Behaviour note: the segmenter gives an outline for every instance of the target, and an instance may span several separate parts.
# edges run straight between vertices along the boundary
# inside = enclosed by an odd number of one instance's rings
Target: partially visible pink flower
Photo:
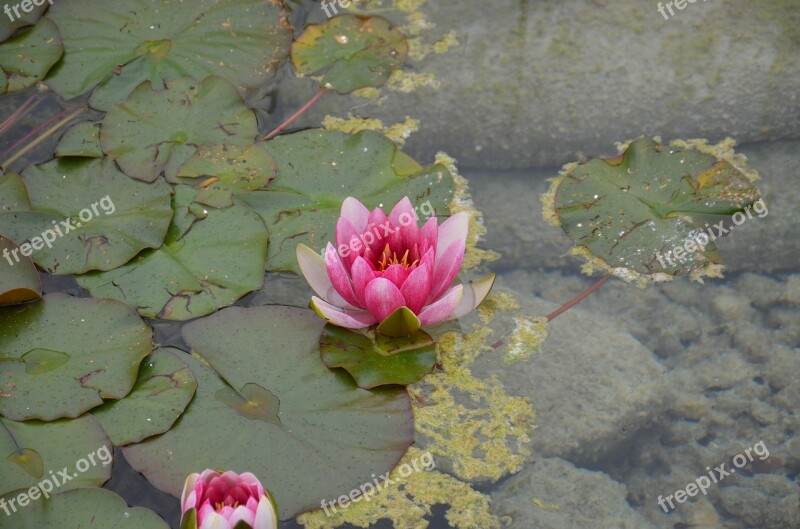
[[[460,268],[465,251],[469,217],[465,212],[456,213],[440,225],[435,217],[428,219],[421,228],[417,223],[417,214],[407,196],[397,203],[388,215],[379,207],[370,212],[358,199],[349,197],[343,202],[336,228],[336,246],[328,242],[324,259],[305,245],[297,245],[297,257],[302,273],[318,296],[312,297],[311,307],[328,322],[342,327],[358,329],[382,322],[404,306],[417,320],[412,327],[434,325],[446,320],[460,317],[478,306],[489,293],[494,280],[493,274],[475,283],[451,286]]]
[[[252,473],[237,474],[229,471],[223,473],[215,470],[206,470],[199,474],[195,473],[189,475],[185,483],[181,499],[182,519],[181,529],[233,529],[239,521],[244,521],[251,529],[276,529],[278,517],[275,505],[270,495]],[[192,516],[196,516],[196,523],[190,521]]]

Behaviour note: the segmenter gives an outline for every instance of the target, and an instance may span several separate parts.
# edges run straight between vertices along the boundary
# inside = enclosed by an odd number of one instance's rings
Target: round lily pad
[[[111,477],[113,450],[102,428],[92,417],[84,416],[75,419],[49,422],[33,421],[19,422],[0,417],[0,495],[19,489],[28,489],[43,480],[56,478],[60,485],[51,489],[53,493],[66,491],[74,488],[100,486]],[[80,473],[76,465],[81,458],[87,461],[87,466],[80,462]],[[6,513],[0,513],[4,519]]]
[[[108,402],[101,406],[92,410],[91,414],[99,421],[115,445],[120,446],[136,442],[169,430],[183,412],[193,397],[197,385],[196,380],[190,369],[182,360],[186,355],[180,351],[168,348],[156,350],[142,362],[137,381],[130,393],[122,399]]]
[[[413,440],[413,419],[407,394],[399,389],[364,390],[356,387],[349,375],[327,369],[319,360],[318,341],[324,323],[312,312],[305,309],[274,306],[248,308],[232,307],[183,326],[184,339],[211,367],[194,358],[186,359],[199,381],[196,396],[178,423],[169,432],[123,449],[126,459],[157,487],[178,496],[187,473],[208,467],[253,472],[274,495],[283,520],[303,511],[318,508],[322,499],[334,499],[392,469]]]
[[[34,85],[38,81],[43,79],[52,66],[62,57],[63,47],[57,27],[52,21],[45,19],[37,23],[34,27],[27,29],[0,45],[0,94],[19,91]]]
[[[54,160],[43,165],[29,167],[22,174],[31,207],[30,211],[19,211],[20,206],[9,207],[13,212],[3,213],[0,209],[0,232],[15,241],[35,263],[52,274],[74,274],[94,270],[109,270],[124,264],[143,249],[159,247],[164,239],[172,214],[170,204],[171,188],[162,181],[149,184],[135,181],[120,172],[111,160],[92,160],[72,158]],[[0,204],[5,202],[6,196],[0,196]]]
[[[78,283],[96,297],[117,299],[134,307],[145,317],[175,320],[182,320],[203,316],[234,302],[246,293],[259,289],[263,282],[268,236],[263,221],[255,212],[238,200],[224,209],[217,209],[194,201],[199,191],[186,186],[176,186],[174,201],[174,217],[163,246],[157,250],[145,251],[125,265],[114,270],[87,274],[77,278]]]
[[[350,15],[344,15],[329,19],[321,24],[309,25],[292,45],[291,53],[292,61],[298,73],[302,75],[322,75],[322,83],[343,95],[359,88],[383,86],[392,70],[402,65],[408,53],[408,44],[405,37],[399,30],[392,28],[388,21],[379,17],[369,17]]]
[[[186,76],[201,79],[210,75],[222,76],[241,90],[259,87],[288,55],[292,34],[284,3],[259,0],[195,0],[191,2],[171,2],[160,0],[117,0],[103,3],[101,9],[95,0],[71,0],[67,2],[55,2],[48,15],[58,26],[64,41],[65,55],[56,72],[47,80],[51,87],[64,98],[71,99],[97,87],[89,101],[94,108],[107,111],[115,104],[124,101],[135,87],[145,81],[149,81],[160,89],[171,80]]]
[[[11,514],[7,521],[13,522],[13,529],[88,529],[103,528],[126,529],[169,529],[169,525],[155,513],[142,507],[129,507],[123,499],[111,491],[96,488],[74,490],[52,496],[48,500],[39,499],[32,501],[23,508]],[[15,495],[9,494],[3,498],[8,504]],[[0,518],[0,527],[4,527],[3,522]]]
[[[48,294],[35,304],[0,308],[0,375],[4,397],[0,399],[0,415],[16,420],[42,419],[52,420],[62,417],[75,417],[109,399],[120,399],[129,393],[134,383],[141,360],[151,352],[151,331],[132,309],[122,303],[105,299],[81,299],[61,294]]]
[[[749,177],[730,163],[703,152],[676,146],[664,146],[653,140],[643,138],[633,141],[620,156],[609,159],[595,159],[583,164],[568,166],[555,182],[544,202],[552,205],[553,211],[565,232],[580,246],[620,276],[628,278],[640,275],[657,278],[698,272],[722,262],[714,243],[719,233],[712,227],[716,222],[731,227],[731,216],[748,208],[759,198],[759,192]]]
[[[15,262],[12,256],[15,250],[19,251],[17,246],[10,240],[0,235],[0,305],[10,305],[38,299],[42,294],[42,288],[38,273],[32,261],[28,258],[23,257],[19,262]]]
[[[247,108],[237,90],[223,78],[209,77],[201,81],[185,78],[169,82],[166,89],[156,89],[149,83],[143,83],[130,96],[127,101],[112,108],[102,121],[100,139],[103,152],[114,159],[125,173],[131,177],[150,182],[163,174],[171,179],[182,164],[191,158],[198,145],[227,143],[237,145],[252,144],[258,132],[255,114]]]
[[[354,379],[359,387],[369,389],[384,385],[407,385],[416,382],[432,371],[436,363],[436,348],[434,340],[427,333],[418,330],[412,337],[389,337],[378,333],[373,337],[358,332],[328,324],[324,329],[320,342],[320,351],[323,362],[330,368],[343,367]]]
[[[343,200],[353,195],[368,207],[390,207],[406,196],[410,197],[421,219],[438,213],[449,214],[447,206],[452,197],[453,187],[452,176],[443,165],[435,165],[425,169],[407,155],[398,150],[395,144],[382,135],[367,131],[352,135],[333,131],[309,130],[281,136],[266,142],[266,147],[278,163],[278,173],[267,189],[240,195],[242,199],[254,208],[264,220],[270,232],[270,244],[267,266],[270,271],[281,270],[299,272],[295,254],[297,244],[302,243],[318,251],[335,238],[335,229]]]

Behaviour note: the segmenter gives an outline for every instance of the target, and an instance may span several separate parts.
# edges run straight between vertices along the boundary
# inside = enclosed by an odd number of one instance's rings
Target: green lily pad
[[[61,58],[64,48],[56,25],[49,20],[44,19],[31,28],[27,29],[0,45],[0,94],[19,91],[29,87],[45,77],[50,68]]]
[[[655,141],[643,138],[632,142],[622,154],[612,159],[596,159],[567,169],[554,184],[548,202],[552,201],[555,215],[570,238],[623,277],[647,276],[652,277],[694,274],[722,263],[714,242],[717,232],[711,227],[717,220],[730,228],[731,216],[748,208],[759,198],[759,192],[748,177],[727,161],[721,161],[710,154],[674,146],[666,147]]]
[[[111,477],[113,450],[107,437],[98,423],[92,417],[83,416],[76,419],[47,422],[35,421],[19,422],[0,417],[0,495],[19,489],[27,489],[46,479],[56,478],[62,484],[51,489],[53,493],[66,491],[75,488],[100,486]],[[80,469],[75,466],[83,459],[87,464],[80,463]]]
[[[65,49],[64,58],[47,83],[66,100],[76,97],[98,86],[89,101],[94,108],[107,111],[115,104],[124,101],[135,87],[147,80],[160,89],[171,80],[186,76],[201,79],[210,75],[217,75],[226,79],[242,91],[262,85],[288,55],[292,34],[284,3],[259,0],[198,0],[190,2],[169,2],[153,0],[120,0],[104,3],[99,10],[96,0],[71,0],[67,2],[55,2],[47,16],[57,24],[63,38]]]
[[[163,435],[123,448],[126,459],[155,486],[176,496],[180,494],[186,474],[199,469],[214,468],[252,471],[275,496],[283,520],[303,511],[320,507],[320,500],[338,497],[388,471],[395,465],[413,440],[413,419],[407,394],[398,388],[367,391],[356,387],[348,374],[330,371],[319,361],[318,342],[323,323],[311,310],[271,306],[248,308],[232,307],[183,326],[184,340],[213,367],[191,357],[186,360],[199,380],[196,396],[178,423]],[[224,390],[237,392],[242,398],[231,401]],[[253,413],[241,405],[246,400]]]
[[[82,122],[68,128],[61,138],[56,148],[56,156],[61,157],[73,156],[84,157],[99,158],[103,156],[99,141],[100,127],[100,123]]]
[[[258,132],[255,114],[247,108],[237,90],[227,81],[218,77],[209,77],[201,81],[185,78],[168,82],[165,89],[154,89],[150,83],[144,83],[134,90],[126,102],[115,106],[108,112],[102,122],[100,137],[103,152],[116,160],[123,172],[136,179],[152,182],[162,173],[173,182],[178,168],[195,154],[197,146],[204,144],[224,144],[245,145],[253,143]]]
[[[382,135],[367,131],[352,135],[331,131],[310,130],[279,136],[265,144],[278,163],[278,174],[266,190],[247,193],[239,196],[260,214],[270,231],[270,244],[267,266],[270,271],[299,271],[295,255],[296,244],[302,243],[318,251],[335,238],[335,228],[343,200],[352,194],[371,209],[379,206],[390,208],[405,196],[410,197],[422,219],[434,211],[449,215],[447,205],[452,198],[453,186],[452,176],[444,166],[436,165],[424,169],[412,159],[397,149],[395,144]]]
[[[22,256],[28,254],[35,263],[52,274],[77,274],[92,270],[109,270],[124,264],[143,249],[159,247],[164,239],[172,214],[170,203],[171,188],[163,182],[148,184],[131,179],[119,171],[111,160],[67,158],[54,160],[43,165],[29,167],[22,175],[28,192],[31,210],[24,212],[18,211],[19,205],[11,207],[12,213],[0,213],[0,232],[20,244]],[[0,202],[5,202],[5,197],[0,197]]]
[[[40,497],[16,512],[11,513],[9,520],[15,529],[88,529],[103,528],[126,529],[169,529],[169,525],[154,512],[142,507],[129,507],[121,497],[108,490],[96,488],[74,490],[53,496],[45,501]],[[3,498],[8,505],[15,495],[10,494]],[[4,527],[3,522],[0,518],[0,527]],[[27,491],[17,491],[22,494]]]
[[[177,350],[167,348],[156,350],[142,362],[137,381],[132,390],[125,398],[115,401],[110,401],[90,412],[98,420],[116,446],[120,446],[136,442],[169,430],[183,412],[193,397],[197,385],[195,377],[182,359],[187,355]]]
[[[343,94],[365,87],[379,87],[385,83],[393,69],[402,66],[408,53],[408,44],[404,35],[396,29],[392,28],[388,21],[379,17],[369,17],[350,15],[344,15],[332,18],[321,24],[309,25],[292,45],[291,52],[292,61],[298,73],[302,75],[322,75],[322,84]]]
[[[0,205],[0,214],[9,212],[22,211],[30,211],[31,205],[26,187],[20,175],[16,173],[9,173],[4,175],[0,174]]]
[[[418,331],[414,336],[393,338],[378,334],[373,337],[358,332],[327,324],[320,339],[320,351],[323,362],[330,368],[343,368],[352,375],[359,387],[370,389],[378,386],[395,384],[404,386],[418,381],[426,374],[431,373],[437,361],[435,342],[425,331]]]
[[[246,293],[259,289],[263,282],[268,236],[263,221],[248,207],[236,199],[232,206],[224,209],[216,209],[194,202],[198,190],[185,186],[176,186],[174,201],[174,218],[162,247],[157,250],[145,251],[125,265],[112,271],[91,273],[77,278],[78,283],[95,297],[104,297],[120,300],[134,307],[145,317],[175,320],[182,320],[203,316],[234,302]]]
[[[120,399],[129,393],[136,379],[139,364],[152,348],[151,331],[130,307],[112,300],[81,299],[61,294],[48,294],[37,303],[0,309],[0,361],[3,396],[0,400],[0,415],[16,420],[42,419],[52,420],[62,417],[75,417],[109,399]]]
[[[277,170],[276,162],[262,144],[256,144],[241,146],[225,144],[221,145],[206,145],[198,147],[197,152],[179,168],[173,183],[180,183],[191,184],[194,179],[202,178],[203,188],[211,190],[221,189],[239,192],[246,191],[253,191],[264,188],[275,175]]]
[[[44,12],[49,6],[49,2],[43,2],[42,5],[36,5],[34,4],[30,6],[30,12],[26,12],[19,4],[16,12],[13,16],[8,16],[4,13],[0,18],[0,43],[9,38],[17,29],[35,24],[41,17]],[[8,1],[9,9],[13,14],[14,3]]]
[[[13,257],[15,250],[19,256],[18,247],[11,241],[0,234],[0,305],[12,305],[38,299],[43,294],[38,272],[32,261],[28,258],[23,256],[17,264]]]

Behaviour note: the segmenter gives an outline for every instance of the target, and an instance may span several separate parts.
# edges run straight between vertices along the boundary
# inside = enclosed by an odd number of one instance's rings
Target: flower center
[[[409,251],[407,248],[401,258],[398,258],[397,253],[392,251],[388,243],[387,243],[384,248],[377,263],[379,271],[385,271],[387,267],[397,264],[400,264],[407,269],[419,263],[418,259],[410,263],[408,261],[409,255]]]

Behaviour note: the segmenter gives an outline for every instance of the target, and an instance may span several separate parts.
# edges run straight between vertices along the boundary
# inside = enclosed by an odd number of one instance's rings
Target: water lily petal
[[[408,275],[406,267],[401,264],[394,264],[386,268],[381,277],[383,277],[391,281],[393,284],[399,288],[401,288],[406,279],[407,275]]]
[[[416,269],[411,272],[405,280],[401,287],[401,292],[409,309],[416,314],[419,314],[429,294],[432,282],[432,269],[430,263],[422,263]]]
[[[374,270],[364,258],[359,256],[356,259],[351,269],[353,288],[355,296],[358,301],[361,308],[366,307],[364,294],[367,284],[373,280],[376,276]]]
[[[360,243],[351,243],[354,238],[357,242],[360,231],[358,233],[347,218],[341,217],[337,220],[335,239],[336,237],[336,249],[340,250],[340,255],[346,267],[351,266],[353,261],[363,250],[353,251],[353,248],[359,248]]]
[[[356,329],[367,327],[377,322],[376,318],[368,312],[360,310],[353,310],[336,307],[313,295],[309,306],[321,317],[330,323],[342,327]]]
[[[459,212],[452,216],[438,227],[437,251],[442,250],[447,248],[456,241],[461,241],[465,243],[468,234],[469,220],[469,214],[465,212]]]
[[[370,212],[361,202],[353,197],[349,197],[344,200],[341,209],[340,216],[346,218],[351,224],[355,231],[359,233],[363,232],[366,228]]]
[[[452,316],[453,312],[462,299],[464,290],[463,285],[460,284],[453,287],[434,303],[424,308],[418,315],[421,325],[434,325],[446,320]]]
[[[381,208],[375,208],[370,214],[367,227],[371,231],[374,236],[372,243],[368,245],[372,252],[377,254],[381,252],[383,248],[390,240],[391,235],[394,231],[394,229],[389,221],[389,218]]]
[[[200,518],[198,515],[198,529],[231,529],[232,525],[227,521],[225,517],[213,511],[208,514],[208,516],[204,517],[202,522],[200,522]]]
[[[320,255],[304,244],[298,244],[296,251],[297,260],[302,273],[306,280],[317,295],[326,299],[329,291],[333,286],[327,272],[326,262]]]
[[[438,233],[439,229],[437,217],[433,217],[427,220],[420,231],[419,240],[419,251],[423,254],[427,252],[430,247],[435,251],[437,246]]]
[[[233,511],[227,518],[230,525],[234,527],[240,520],[246,522],[251,528],[254,527],[255,516],[255,512],[249,509],[245,506],[237,506]]]
[[[382,321],[395,310],[400,307],[406,305],[405,301],[400,291],[394,283],[387,279],[383,278],[377,278],[368,284],[365,290],[365,298],[366,306],[370,313],[375,317],[377,321]]]
[[[454,310],[451,319],[455,319],[460,317],[473,310],[482,303],[491,290],[495,280],[495,274],[491,274],[481,279],[464,285],[464,294],[459,304]]]
[[[273,529],[277,527],[277,515],[273,504],[268,497],[261,497],[256,512],[253,529]]]
[[[407,196],[396,204],[389,215],[389,219],[396,229],[396,237],[391,246],[399,248],[411,248],[419,240],[419,230],[417,222],[417,215],[411,202]]]
[[[195,489],[197,483],[200,478],[200,473],[191,473],[185,481],[181,499],[181,507],[183,514],[190,509],[196,507],[197,499],[197,495]]]
[[[458,273],[462,263],[465,251],[465,242],[459,240],[454,242],[448,247],[439,246],[435,261],[433,273],[433,281],[427,301],[430,303],[438,299],[442,294],[452,283]]]
[[[328,275],[335,290],[350,304],[356,306],[358,302],[355,296],[350,277],[333,245],[329,242],[326,248],[325,257],[325,261]]]

